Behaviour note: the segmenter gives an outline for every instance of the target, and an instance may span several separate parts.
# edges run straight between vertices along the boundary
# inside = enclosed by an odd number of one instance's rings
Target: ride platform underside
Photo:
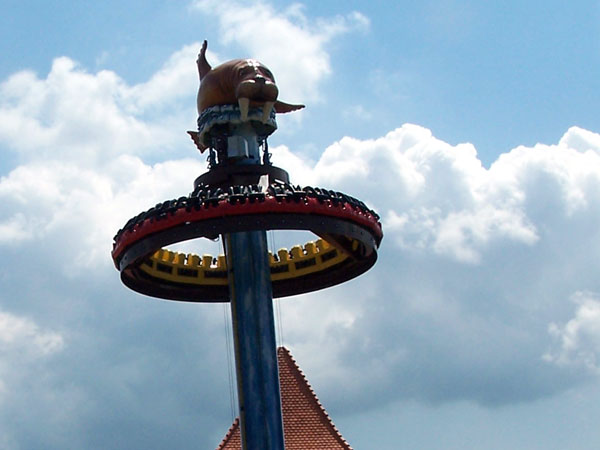
[[[275,179],[266,187],[257,183],[216,187],[203,184],[202,179],[188,196],[163,202],[131,219],[116,235],[112,255],[123,282],[133,290],[150,296],[173,300],[197,302],[229,302],[227,263],[225,256],[199,255],[169,251],[165,246],[197,238],[215,239],[218,235],[246,231],[269,230],[311,230],[319,239],[269,254],[270,274],[275,298],[300,294],[321,289],[347,281],[367,271],[377,260],[377,248],[383,236],[378,215],[357,199],[340,192],[319,188],[294,186],[287,182]],[[281,169],[273,170],[260,166],[267,175],[272,172],[279,174]]]

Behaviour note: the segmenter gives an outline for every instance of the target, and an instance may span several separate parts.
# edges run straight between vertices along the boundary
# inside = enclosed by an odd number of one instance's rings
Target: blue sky
[[[490,164],[497,155],[519,145],[556,142],[568,127],[576,125],[591,129],[598,126],[594,108],[599,96],[596,81],[600,46],[598,2],[504,2],[500,5],[479,2],[446,0],[417,2],[379,2],[367,7],[358,2],[303,3],[306,20],[329,19],[359,10],[369,21],[368,31],[363,29],[340,35],[328,43],[329,57],[336,73],[325,80],[319,93],[325,100],[311,115],[331,113],[328,103],[351,108],[354,102],[370,110],[382,109],[377,121],[353,124],[342,133],[352,130],[362,138],[374,137],[397,125],[398,121],[420,124],[434,130],[437,136],[451,143],[471,142],[476,145],[484,162]],[[93,6],[85,2],[8,2],[6,16],[11,18],[10,25],[2,28],[2,51],[6,57],[0,72],[4,77],[18,69],[32,69],[42,74],[48,71],[53,58],[59,55],[69,56],[91,71],[103,68],[113,70],[129,83],[138,83],[148,78],[173,52],[184,44],[219,35],[213,16],[192,9],[184,2],[106,2]],[[221,50],[225,59],[248,53],[242,42],[224,46],[212,38],[212,50]],[[364,87],[377,82],[384,73],[389,89],[383,97]],[[322,133],[321,148],[336,138],[339,132]],[[294,2],[278,2],[278,10],[284,12]]]
[[[280,302],[283,343],[290,348],[338,427],[354,448],[487,449],[596,449],[600,443],[600,287],[595,266],[600,244],[600,140],[599,105],[600,5],[596,2],[473,2],[469,1],[377,2],[245,2],[204,0],[191,2],[2,2],[0,40],[0,249],[0,447],[9,449],[62,448],[215,448],[231,422],[223,306],[191,305],[147,299],[122,287],[109,257],[113,234],[128,218],[160,201],[189,193],[193,179],[207,168],[184,131],[195,127],[196,58],[201,40],[208,39],[211,62],[252,55],[273,69],[283,101],[306,103],[306,110],[278,118],[279,131],[269,140],[274,162],[289,171],[294,183],[339,189],[364,200],[381,214],[385,235],[378,263],[368,274],[342,286]],[[296,238],[282,233],[273,237],[276,246]],[[208,242],[200,250],[219,252],[219,243]]]

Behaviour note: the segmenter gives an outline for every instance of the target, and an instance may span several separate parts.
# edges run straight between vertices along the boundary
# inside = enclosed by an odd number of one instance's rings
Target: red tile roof
[[[322,406],[307,380],[286,347],[279,347],[277,351],[278,359],[285,445],[285,450],[353,450],[343,438]],[[239,418],[236,418],[217,450],[241,450]]]

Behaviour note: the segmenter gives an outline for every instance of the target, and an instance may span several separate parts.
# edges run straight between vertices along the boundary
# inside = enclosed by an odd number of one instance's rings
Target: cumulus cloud
[[[197,10],[207,15],[216,16],[219,24],[220,38],[225,44],[235,44],[245,50],[248,54],[268,65],[276,75],[283,101],[295,102],[318,101],[321,95],[319,88],[320,82],[331,73],[330,58],[325,46],[332,38],[345,33],[368,30],[370,24],[369,19],[361,13],[355,11],[343,16],[337,16],[330,18],[310,19],[304,14],[302,5],[295,4],[283,11],[276,10],[273,6],[261,1],[255,1],[243,3],[231,0],[224,1],[214,0],[199,0],[194,3]]]
[[[129,86],[114,72],[107,70],[91,73],[68,57],[55,58],[48,76],[42,79],[30,71],[17,72],[0,84],[0,144],[18,154],[22,160],[70,160],[80,164],[98,165],[122,153],[145,154],[173,148],[173,144],[183,142],[184,133],[174,133],[178,128],[172,126],[173,117],[181,118],[178,114],[181,110],[176,101],[183,97],[189,97],[189,108],[184,109],[193,117],[193,97],[197,87],[197,74],[193,63],[199,44],[185,46],[173,55],[158,72],[145,83]],[[173,110],[156,119],[157,112],[167,105]]]
[[[23,351],[34,356],[41,356],[48,355],[61,350],[64,344],[64,340],[62,336],[55,332],[42,331],[32,320],[20,317],[4,312],[0,312],[0,345],[3,353],[10,351],[16,351],[23,355]]]
[[[600,212],[600,135],[576,128],[569,129],[559,144],[517,148],[504,154],[487,169],[482,166],[471,144],[452,146],[433,137],[430,131],[415,125],[405,125],[375,140],[359,140],[346,137],[328,147],[315,164],[292,157],[286,150],[273,149],[275,163],[290,168],[294,182],[323,185],[360,197],[381,213],[385,236],[377,266],[361,279],[317,295],[319,299],[282,308],[300,359],[305,359],[319,382],[331,387],[343,381],[361,407],[394,398],[415,398],[435,402],[466,398],[485,404],[511,403],[551,395],[586,377],[580,372],[564,371],[557,364],[550,367],[543,358],[549,343],[547,324],[563,316],[565,298],[577,289],[598,289],[593,259],[600,246],[595,226]],[[595,328],[583,324],[579,314],[564,329],[554,324],[552,334],[567,343]],[[546,356],[555,362],[591,358],[590,348],[568,350],[564,345]],[[296,319],[307,316],[320,318],[317,325]],[[326,320],[336,311],[344,311],[338,320]],[[595,303],[587,303],[581,312],[592,310]],[[589,324],[597,322],[594,315],[586,314]],[[320,355],[313,367],[314,352]]]
[[[131,87],[124,95],[128,101],[127,108],[136,111],[143,111],[149,108],[156,108],[165,105],[172,105],[179,98],[189,98],[190,94],[196,92],[198,85],[198,76],[195,63],[201,44],[197,42],[185,46],[170,57],[160,70],[156,73],[146,82]],[[217,55],[210,50],[207,57],[218,59]]]
[[[5,231],[0,241],[0,245],[13,246],[20,240],[31,241],[33,245],[43,241],[51,259],[57,252],[63,256],[54,263],[69,271],[86,270],[91,266],[107,265],[113,235],[137,210],[142,211],[166,199],[178,197],[192,190],[192,180],[204,170],[204,165],[197,160],[185,159],[151,165],[144,164],[138,157],[123,155],[102,166],[93,169],[66,162],[33,163],[17,167],[4,177],[0,178],[0,198],[3,203],[3,214],[0,218],[0,229]],[[66,246],[60,236],[69,236],[70,245]]]
[[[21,384],[24,379],[30,382],[38,369],[53,355],[62,351],[65,345],[65,339],[61,333],[40,328],[32,319],[12,314],[4,311],[0,311],[0,406],[4,403]]]
[[[380,203],[379,209],[385,220],[386,230],[402,248],[426,248],[464,262],[479,262],[481,248],[485,248],[491,241],[506,238],[531,245],[537,240],[536,229],[525,216],[520,188],[508,189],[495,179],[502,177],[502,168],[497,166],[489,170],[483,168],[472,145],[462,144],[454,147],[433,137],[430,131],[416,125],[406,125],[378,139],[364,141],[346,137],[327,148],[314,168],[298,168],[298,164],[289,164],[305,176],[308,183],[333,183],[342,189],[358,191],[371,206]]]
[[[563,366],[581,366],[595,373],[600,375],[600,300],[597,294],[589,292],[578,292],[570,298],[577,306],[573,319],[562,325],[554,323],[549,324],[549,332],[556,340],[556,347],[544,355],[544,360]]]
[[[49,253],[65,251],[68,257],[59,259],[58,265],[72,266],[72,260],[85,268],[101,262],[106,263],[112,235],[127,219],[128,212],[124,205],[148,208],[140,200],[156,202],[163,200],[164,195],[179,196],[182,189],[189,191],[194,177],[205,169],[201,161],[182,159],[172,162],[146,164],[139,158],[163,154],[177,144],[185,143],[182,148],[194,149],[181,124],[181,111],[185,110],[191,118],[195,116],[194,97],[198,81],[194,62],[199,44],[195,43],[184,47],[173,54],[160,70],[146,82],[129,86],[116,73],[106,70],[92,74],[68,57],[55,58],[47,77],[41,78],[28,70],[16,73],[0,84],[0,149],[14,152],[21,163],[0,177],[0,195],[3,205],[0,221],[0,245],[13,246],[20,242],[30,242],[32,246],[43,241]],[[65,247],[58,236],[69,236],[78,244]],[[190,108],[181,108],[181,98]],[[163,112],[164,106],[170,106],[168,113]]]

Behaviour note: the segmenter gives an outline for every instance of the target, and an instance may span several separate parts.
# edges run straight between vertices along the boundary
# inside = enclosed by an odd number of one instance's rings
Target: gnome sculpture
[[[304,108],[304,105],[293,105],[278,100],[279,91],[271,71],[259,61],[252,59],[235,59],[212,68],[206,59],[207,40],[204,40],[197,62],[200,84],[197,99],[198,117],[198,132],[188,132],[201,152],[210,147],[216,147],[215,139],[242,125],[247,124],[242,128],[252,129],[257,135],[265,138],[276,130],[275,113],[286,113]]]

